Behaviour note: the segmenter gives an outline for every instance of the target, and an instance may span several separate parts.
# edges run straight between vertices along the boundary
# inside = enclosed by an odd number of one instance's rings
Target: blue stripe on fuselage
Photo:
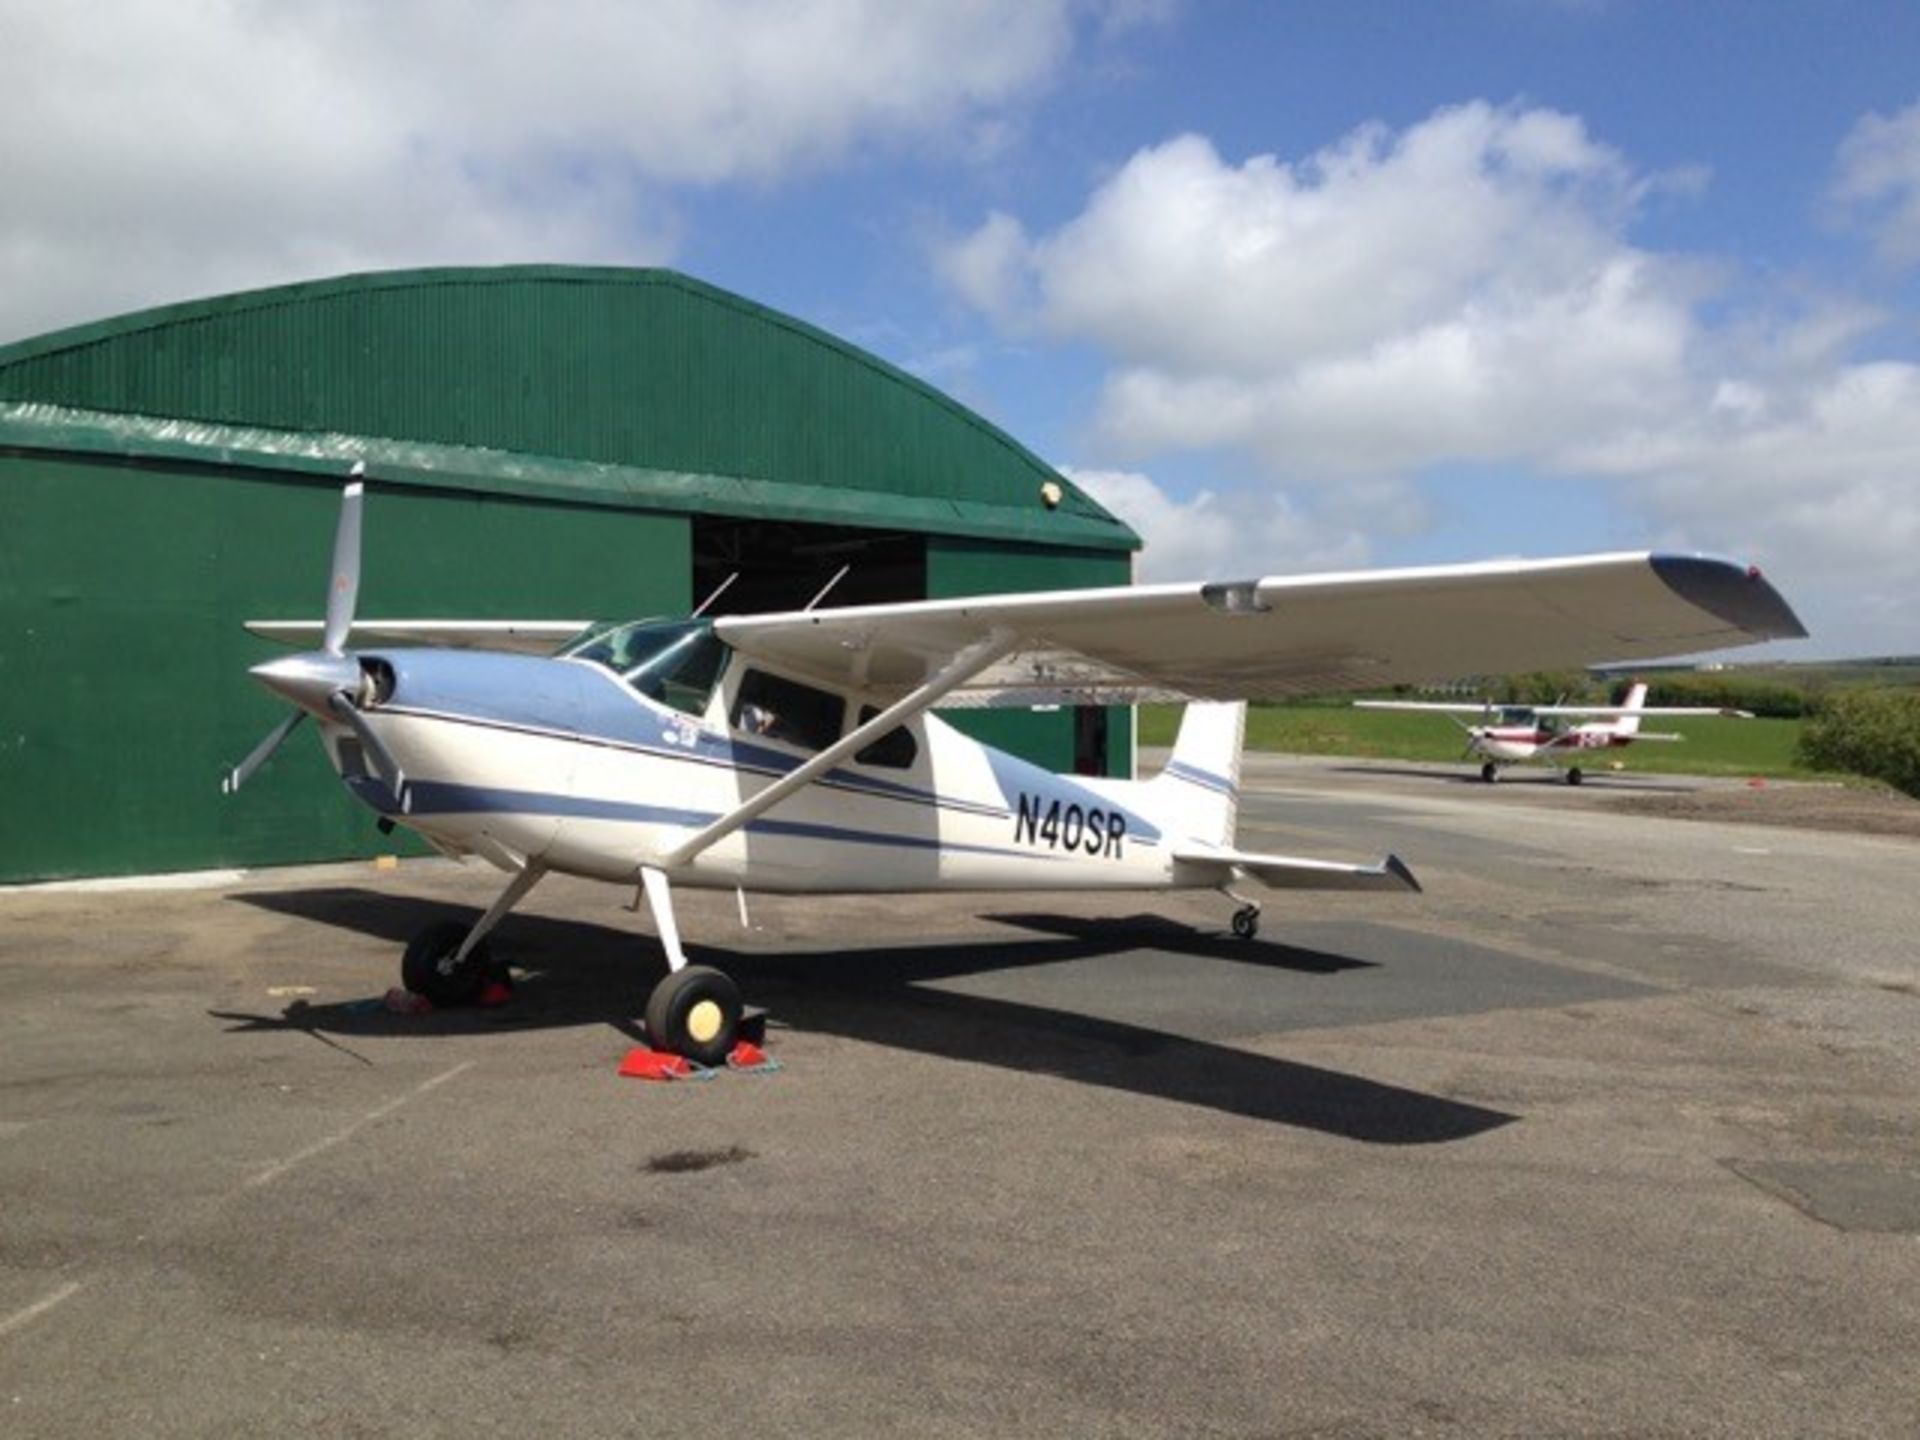
[[[638,694],[612,674],[590,663],[480,651],[400,649],[376,653],[395,669],[396,689],[383,708],[393,713],[503,726],[637,751],[661,758],[696,761],[778,777],[796,768],[808,758],[752,741],[736,740]],[[1065,778],[987,746],[982,746],[1002,798],[999,807],[836,766],[815,783],[997,819],[1012,819],[1021,794],[1124,815],[1128,837],[1147,844],[1158,843],[1162,832],[1144,817]]]
[[[642,803],[435,782],[410,782],[410,818],[463,814],[524,814],[667,825],[689,829],[704,826],[718,817],[717,813]],[[939,850],[1025,859],[1053,860],[1057,857],[1007,848],[946,841],[939,838],[819,823],[761,818],[747,823],[748,834],[805,838],[853,844]]]

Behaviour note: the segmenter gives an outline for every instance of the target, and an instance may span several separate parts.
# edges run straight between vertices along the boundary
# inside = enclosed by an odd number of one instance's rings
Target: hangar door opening
[[[709,608],[708,615],[748,614],[801,609],[832,582],[820,608],[927,599],[926,537],[912,533],[767,520],[696,516],[693,521],[693,604],[700,605],[733,576],[738,576]]]
[[[711,616],[801,609],[833,581],[819,608],[929,599],[928,540],[922,533],[716,516],[694,516],[692,522],[692,604],[702,604],[733,576],[737,576],[706,610]],[[1093,775],[1115,774],[1109,710],[1104,707],[1070,707],[1064,715],[1053,709],[977,711],[948,715],[969,734],[1055,769]],[[962,547],[985,564],[996,582],[979,588],[1044,588],[1051,579],[1029,573],[1020,555],[983,545]]]

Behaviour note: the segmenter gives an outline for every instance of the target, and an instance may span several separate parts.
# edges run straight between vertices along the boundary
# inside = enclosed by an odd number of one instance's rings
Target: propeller
[[[248,672],[268,688],[290,700],[297,708],[262,739],[256,747],[222,779],[222,793],[233,794],[269,759],[309,713],[344,724],[353,731],[373,767],[394,796],[403,798],[405,777],[393,755],[371,730],[360,708],[365,680],[359,661],[344,648],[353,626],[359,587],[364,464],[356,462],[344,489],[336,531],[321,650],[277,658],[253,667]]]

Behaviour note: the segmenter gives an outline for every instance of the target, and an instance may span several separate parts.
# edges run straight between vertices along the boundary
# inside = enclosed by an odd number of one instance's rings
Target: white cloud
[[[1889,117],[1870,113],[1859,120],[1842,143],[1838,153],[1834,188],[1837,198],[1864,221],[1875,236],[1882,258],[1897,266],[1920,265],[1920,101]]]
[[[1184,501],[1170,496],[1148,476],[1140,472],[1061,467],[1064,474],[1144,538],[1136,578],[1144,582],[1224,579],[1351,569],[1365,564],[1370,549],[1358,529],[1329,523],[1294,506],[1285,496],[1236,491],[1221,495],[1204,490]]]
[[[83,6],[8,6],[0,24],[0,303],[0,339],[145,303],[366,267],[535,260],[653,263],[673,254],[679,226],[670,187],[740,182],[771,184],[876,147],[935,147],[955,156],[991,139],[1009,111],[1056,73],[1073,47],[1080,0],[982,0],[956,5],[897,5],[888,0],[581,0],[465,7],[442,0],[344,0],[324,7],[213,0],[169,6],[102,0]]]
[[[1186,135],[1137,153],[1091,193],[1079,214],[1048,233],[1030,233],[1014,215],[995,215],[941,257],[958,291],[1005,328],[1097,345],[1109,359],[1090,450],[1135,465],[1182,452],[1212,453],[1264,474],[1300,522],[1335,532],[1351,522],[1372,535],[1420,521],[1415,480],[1428,469],[1459,463],[1511,473],[1516,496],[1531,484],[1607,483],[1654,543],[1732,550],[1766,562],[1816,614],[1894,617],[1920,585],[1920,366],[1900,358],[1859,363],[1855,349],[1888,318],[1854,300],[1774,291],[1723,263],[1649,250],[1629,237],[1652,190],[1697,187],[1698,172],[1648,177],[1568,115],[1478,103],[1442,110],[1397,135],[1371,125],[1300,161],[1262,155],[1231,164],[1204,138]],[[1920,220],[1920,106],[1888,121],[1868,116],[1839,151],[1843,194],[1889,205],[1882,243],[1902,245],[1907,204]],[[1254,497],[1215,493],[1187,503],[1161,496],[1174,535],[1261,513]],[[1869,642],[1920,649],[1920,623],[1905,619],[1906,634]],[[1382,496],[1371,513],[1354,496]]]
[[[1002,323],[1099,343],[1118,362],[1102,407],[1102,432],[1119,454],[1145,456],[1167,447],[1244,449],[1296,478],[1373,473],[1439,460],[1488,460],[1528,453],[1552,436],[1612,423],[1670,392],[1681,373],[1697,273],[1627,246],[1620,236],[1647,182],[1567,115],[1472,104],[1442,111],[1398,136],[1370,125],[1295,165],[1264,155],[1231,166],[1203,138],[1188,135],[1138,153],[1090,197],[1084,212],[1052,234],[1033,239],[1013,216],[996,215],[945,251],[941,267],[963,296]]]

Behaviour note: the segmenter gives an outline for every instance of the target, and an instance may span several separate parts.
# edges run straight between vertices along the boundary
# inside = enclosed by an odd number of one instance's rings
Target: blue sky
[[[1920,652],[1920,5],[1609,0],[1274,4],[1155,0],[672,0],[498,4],[476,12],[422,0],[284,7],[243,0],[47,7],[0,1],[0,194],[0,340],[153,303],[313,276],[408,265],[533,261],[671,265],[834,330],[950,390],[1107,500],[1149,538],[1142,573],[1157,578],[1665,546],[1731,551],[1763,563],[1816,631],[1794,654]]]

